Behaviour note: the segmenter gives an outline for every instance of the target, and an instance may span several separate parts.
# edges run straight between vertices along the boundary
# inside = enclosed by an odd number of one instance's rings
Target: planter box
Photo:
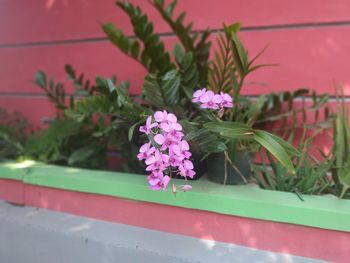
[[[350,257],[350,201],[338,199],[332,196],[303,196],[303,202],[295,194],[263,190],[254,185],[238,186],[223,186],[203,180],[192,182],[193,190],[174,196],[171,191],[159,192],[148,190],[146,178],[140,175],[101,171],[95,171],[31,163],[19,164],[9,162],[1,164],[0,173],[0,199],[30,206],[39,207],[72,214],[176,234],[270,251],[336,262],[346,262]]]

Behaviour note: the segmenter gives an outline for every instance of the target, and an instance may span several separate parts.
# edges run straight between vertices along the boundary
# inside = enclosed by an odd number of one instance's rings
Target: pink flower
[[[173,174],[177,173],[186,178],[193,178],[194,173],[195,175],[193,164],[189,159],[191,156],[190,148],[188,142],[183,139],[184,135],[181,124],[178,123],[175,115],[164,111],[157,111],[153,116],[157,123],[152,123],[152,116],[148,117],[145,125],[140,128],[140,131],[148,134],[152,132],[152,135],[147,137],[152,141],[142,145],[137,156],[139,160],[145,160],[146,170],[150,172],[148,179],[151,190],[165,190],[170,180],[169,174]],[[155,147],[151,147],[153,143]]]
[[[195,174],[195,172],[193,170],[194,167],[192,162],[189,160],[184,160],[183,165],[180,165],[179,167],[180,175],[186,178],[188,177],[192,179]]]
[[[156,149],[153,147],[151,147],[151,142],[145,144],[140,147],[139,154],[138,153],[137,158],[140,160],[147,159],[151,154],[155,152]]]
[[[173,130],[173,131],[170,132],[166,135],[170,138],[175,141],[179,141],[183,138],[184,134],[181,132]]]
[[[190,185],[180,185],[179,188],[183,191],[185,192],[191,190],[192,188],[192,186]]]
[[[169,159],[169,164],[173,167],[177,167],[181,165],[181,161],[176,155],[170,154]]]
[[[191,154],[192,155],[189,151],[189,145],[187,141],[183,140],[177,144],[172,146],[171,149],[181,160],[190,158]]]
[[[182,127],[181,124],[180,124],[176,122],[164,122],[160,124],[160,128],[164,131],[166,132],[177,131],[182,131]]]
[[[224,108],[232,108],[233,106],[233,100],[231,96],[228,93],[220,92],[220,94],[215,94],[212,90],[206,91],[206,89],[201,89],[203,90],[197,90],[193,95],[193,97],[192,102],[196,102],[201,104],[200,107],[206,109],[210,109],[219,110],[218,115],[221,119],[224,113]]]
[[[176,145],[177,142],[170,136],[168,134],[165,138],[164,142],[161,147],[160,150],[163,151],[167,150],[168,149],[173,145]]]
[[[192,102],[198,103],[199,101],[200,103],[200,99],[204,96],[206,92],[206,88],[202,88],[204,89],[197,90],[193,93],[193,97]]]
[[[169,157],[168,155],[164,154],[163,154],[158,150],[156,150],[154,154],[148,157],[145,162],[147,166],[146,169],[148,171],[163,171],[168,167]]]
[[[147,177],[150,187],[151,190],[158,190],[163,189],[161,190],[165,191],[170,180],[170,177],[166,175],[165,176],[161,173],[153,173]]]
[[[157,144],[162,145],[165,141],[165,137],[161,134],[157,134],[154,136],[154,140]]]
[[[177,122],[177,118],[174,114],[170,113],[168,113],[164,110],[163,112],[159,111],[155,112],[154,116],[155,120],[159,123],[164,122],[175,123]]]
[[[140,127],[139,130],[139,131],[148,135],[151,131],[153,127],[154,128],[158,126],[158,124],[156,123],[152,123],[152,118],[153,117],[149,116],[146,121],[146,125]]]
[[[232,98],[229,94],[221,92],[220,94],[222,98],[222,101],[220,105],[222,109],[223,108],[225,107],[228,108],[232,108],[233,106],[233,102]]]
[[[215,93],[211,91],[207,91],[205,95],[200,98],[200,102],[203,103],[199,106],[202,108],[213,109],[219,109],[219,105],[222,101],[222,97],[220,95],[216,94],[213,94]]]

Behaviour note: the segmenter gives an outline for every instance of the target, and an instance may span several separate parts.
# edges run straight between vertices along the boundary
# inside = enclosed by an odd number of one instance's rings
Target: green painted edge
[[[13,180],[22,181],[25,175],[29,173],[32,169],[35,166],[39,165],[39,164],[32,161],[19,162],[9,161],[1,161],[0,164],[0,178],[3,179],[8,179]]]
[[[341,200],[333,196],[315,196],[305,195],[302,202],[294,193],[279,192],[260,189],[255,185],[233,186],[226,186],[213,183],[203,179],[191,182],[193,189],[188,192],[178,192],[175,197],[171,191],[152,191],[148,189],[146,177],[141,175],[102,171],[98,171],[39,164],[31,167],[30,171],[23,178],[23,183],[67,190],[112,196],[167,205],[201,210],[236,216],[316,227],[326,229],[350,232],[350,200]],[[7,164],[6,169],[0,164],[0,178],[4,176],[2,174],[11,165]],[[177,185],[183,184],[184,180],[174,180]]]

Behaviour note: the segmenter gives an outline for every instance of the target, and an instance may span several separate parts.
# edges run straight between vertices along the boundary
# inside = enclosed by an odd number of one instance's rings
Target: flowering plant
[[[150,174],[148,176],[148,182],[152,190],[166,189],[172,175],[173,173],[178,174],[184,178],[184,179],[191,178],[195,175],[193,163],[190,159],[191,155],[188,142],[183,137],[182,126],[177,122],[177,118],[173,113],[168,113],[165,111],[158,111],[152,116],[148,117],[145,125],[140,127],[139,131],[147,135],[149,141],[141,146],[137,158],[140,160],[144,160],[147,166],[146,169]],[[191,185],[183,185],[179,187],[185,191],[191,189]],[[176,185],[173,183],[173,191],[176,192]]]
[[[238,23],[223,27],[224,34],[219,34],[218,43],[220,48],[212,61],[209,57],[211,43],[209,39],[210,30],[200,33],[191,34],[191,24],[187,25],[183,24],[183,14],[176,18],[173,13],[176,0],[167,5],[161,0],[152,0],[150,2],[174,31],[180,42],[174,45],[173,56],[166,50],[164,44],[159,36],[153,32],[153,25],[140,9],[127,1],[115,3],[129,16],[134,29],[135,38],[131,39],[124,35],[122,30],[109,23],[103,24],[103,29],[107,36],[122,52],[136,60],[148,70],[148,74],[145,78],[142,88],[143,94],[142,99],[148,107],[155,112],[164,109],[175,114],[180,120],[182,126],[186,133],[186,138],[194,154],[204,157],[212,153],[223,152],[228,156],[232,156],[236,150],[247,149],[251,151],[256,151],[262,146],[269,150],[276,158],[293,172],[293,166],[288,155],[296,154],[296,150],[291,146],[278,137],[260,130],[253,129],[256,120],[261,114],[264,107],[268,101],[265,96],[261,96],[256,103],[250,102],[245,96],[241,96],[240,91],[248,74],[265,65],[253,65],[261,53],[253,59],[249,61],[247,53],[237,35],[240,27]],[[141,130],[149,136],[151,144],[141,149],[147,151],[155,147],[152,160],[157,159],[164,163],[172,150],[160,143],[157,148],[155,139],[161,138],[168,139],[167,132],[153,116]],[[141,120],[131,127],[130,132],[132,138],[136,126],[145,121],[145,115],[141,115]],[[165,182],[169,179],[163,174],[160,178]],[[158,185],[151,174],[150,180]],[[170,167],[166,165],[160,170]],[[157,133],[153,135],[153,130]]]

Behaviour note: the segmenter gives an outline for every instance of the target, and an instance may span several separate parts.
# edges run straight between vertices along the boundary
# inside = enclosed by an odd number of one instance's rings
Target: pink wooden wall
[[[115,73],[121,80],[131,79],[132,91],[139,91],[145,71],[142,67],[124,55],[108,42],[99,26],[99,22],[113,22],[126,31],[129,35],[133,34],[127,17],[114,4],[113,0],[90,1],[86,0],[0,0],[0,107],[23,112],[34,125],[41,125],[42,116],[50,117],[54,111],[50,104],[35,85],[31,83],[37,70],[41,69],[61,80],[65,80],[64,64],[71,63],[79,72],[84,72],[93,78],[95,75],[110,76]],[[242,38],[252,55],[269,43],[270,47],[258,62],[265,63],[279,63],[278,67],[267,68],[253,74],[250,80],[266,83],[266,86],[246,86],[244,92],[251,95],[282,90],[291,90],[306,86],[321,92],[333,93],[333,81],[343,81],[346,92],[350,96],[350,1],[346,0],[264,0],[179,0],[178,9],[188,11],[187,21],[194,20],[196,30],[202,30],[208,27],[215,29],[219,28],[223,22],[228,23],[239,21],[243,23]],[[155,28],[170,48],[176,38],[146,0],[130,0],[133,4],[140,5],[147,12],[155,23]]]

